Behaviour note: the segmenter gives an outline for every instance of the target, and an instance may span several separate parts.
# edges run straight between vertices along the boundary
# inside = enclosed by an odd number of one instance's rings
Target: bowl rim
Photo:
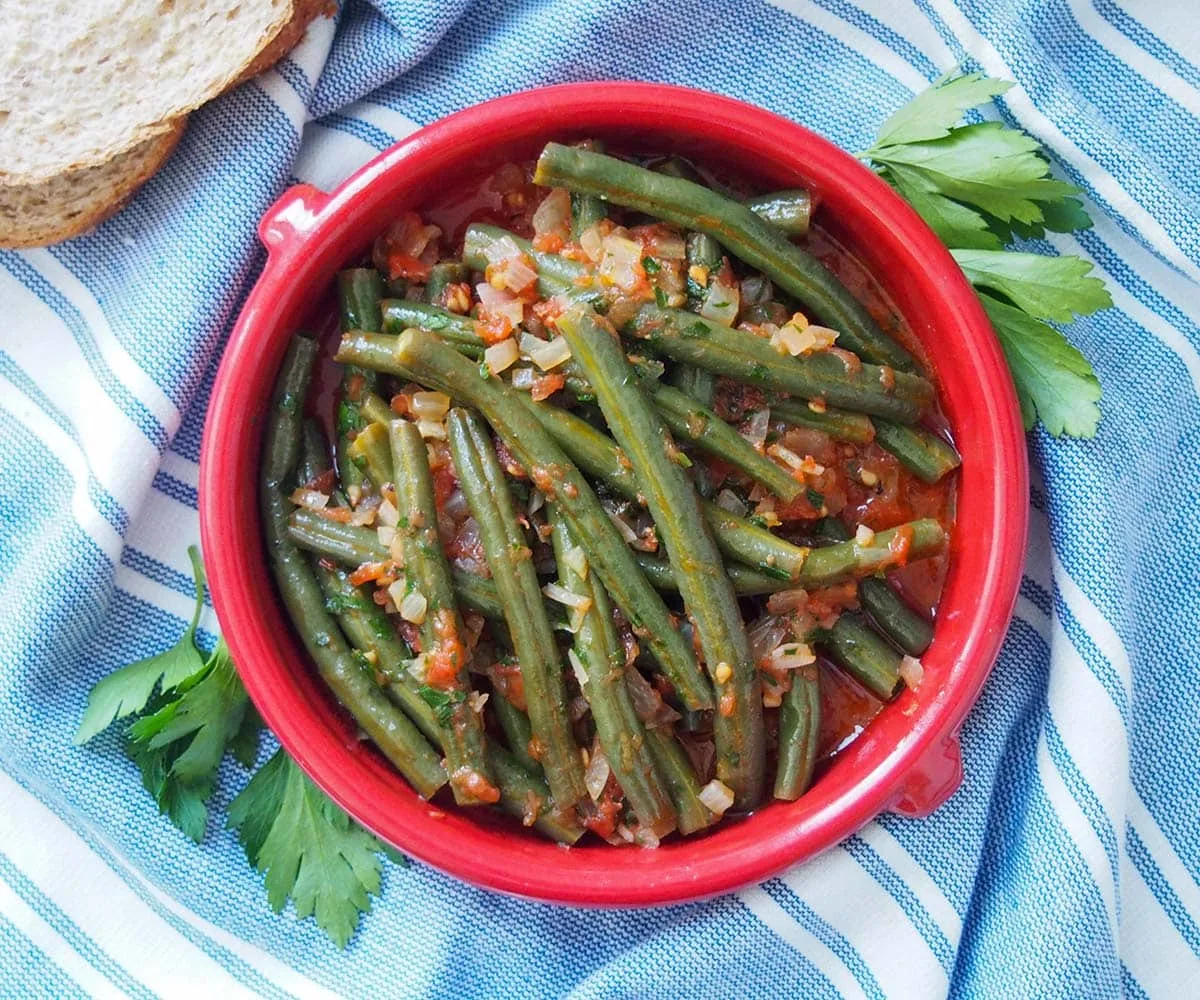
[[[947,250],[907,204],[866,167],[812,131],[763,109],[709,92],[660,84],[608,82],[560,85],[526,91],[478,104],[422,128],[371,160],[327,195],[303,184],[284,193],[259,224],[269,257],[230,335],[212,391],[202,444],[199,483],[201,535],[213,604],[248,694],[281,743],[313,781],[364,826],[418,859],[475,885],[543,901],[599,906],[641,906],[697,900],[758,882],[839,842],[888,808],[917,815],[933,809],[958,786],[961,768],[956,732],[997,658],[1020,583],[1028,521],[1028,467],[1019,409],[1003,354],[976,295]],[[939,631],[951,631],[957,642],[931,648],[946,684],[925,701],[909,692],[887,710],[887,727],[873,722],[839,762],[838,788],[819,793],[822,781],[796,803],[771,803],[750,818],[700,838],[666,843],[655,852],[588,846],[566,850],[463,818],[422,801],[355,734],[291,664],[308,660],[282,620],[265,566],[253,474],[261,442],[264,371],[271,384],[312,277],[337,269],[336,248],[369,241],[362,221],[380,210],[384,189],[404,185],[403,176],[431,176],[491,135],[547,140],[567,131],[612,131],[622,128],[675,130],[716,146],[774,153],[783,172],[821,177],[857,224],[906,262],[903,276],[939,305],[936,326],[956,329],[953,365],[977,378],[952,424],[960,440],[968,427],[979,466],[966,453],[959,496],[969,479],[980,503],[970,540],[961,540],[964,508],[960,506],[950,581],[964,600],[939,614]],[[969,586],[955,578],[964,553],[974,571]],[[932,356],[933,375],[944,397],[943,364]],[[842,764],[871,764],[851,782]]]

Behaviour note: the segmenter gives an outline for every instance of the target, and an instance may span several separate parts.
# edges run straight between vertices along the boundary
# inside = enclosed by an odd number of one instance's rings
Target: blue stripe
[[[1200,91],[1200,68],[1191,63],[1144,26],[1112,0],[1092,0],[1092,5],[1109,23],[1148,53],[1175,72],[1178,76]]]
[[[1127,855],[1158,903],[1195,955],[1200,959],[1200,929],[1175,891],[1155,863],[1151,854],[1131,823],[1127,823],[1125,830]]]
[[[396,139],[385,131],[368,122],[338,114],[330,114],[323,117],[317,124],[337,130],[352,136],[380,151],[382,151],[395,144]]]
[[[285,57],[275,64],[274,69],[298,95],[306,106],[311,102],[313,91],[312,87],[305,73],[289,56]]]
[[[867,995],[878,1000],[884,1000],[885,995],[878,982],[857,949],[778,879],[772,879],[762,884],[762,889],[777,903],[802,927],[818,939],[841,960]]]
[[[8,986],[20,983],[26,997],[37,996],[51,997],[55,1000],[87,1000],[88,995],[73,978],[14,924],[0,915],[0,966],[4,971],[0,984],[0,995],[16,997],[20,996],[15,985],[10,993]]]
[[[910,922],[917,930],[938,962],[948,974],[952,971],[954,962],[954,947],[928,912],[917,895],[878,854],[874,849],[857,835],[853,835],[841,845],[879,885],[892,896]]]
[[[1101,842],[1108,860],[1115,898],[1116,911],[1119,919],[1121,912],[1120,850],[1112,819],[1107,813],[1091,785],[1086,781],[1066,746],[1051,714],[1047,713],[1044,724],[1044,732],[1049,755],[1061,778]]]
[[[198,510],[198,489],[165,472],[160,469],[155,475],[152,485],[156,490],[183,505],[193,510]]]
[[[0,373],[11,382],[24,394],[84,452],[83,446],[75,428],[6,352],[0,351]],[[95,478],[88,463],[88,470],[83,484],[94,507],[119,535],[125,535],[130,524],[129,515],[117,499]],[[13,440],[27,436],[37,442],[35,450],[44,454],[46,450],[34,431],[25,426],[15,415],[6,410],[5,425]]]
[[[190,599],[194,597],[195,590],[191,576],[180,572],[127,544],[122,551],[120,559],[121,564],[153,581]],[[211,608],[211,600],[206,590],[205,595],[205,605]]]
[[[18,281],[58,315],[71,334],[99,384],[118,407],[160,451],[165,447],[168,437],[166,430],[145,404],[132,393],[112,372],[103,356],[87,323],[74,305],[18,254],[6,251],[0,253],[0,261]]]
[[[1124,684],[1109,659],[1102,653],[1092,637],[1078,622],[1064,601],[1061,592],[1056,585],[1054,597],[1055,612],[1067,636],[1085,664],[1102,685],[1118,710],[1123,724],[1128,728],[1130,720],[1130,700]]]
[[[1121,973],[1122,988],[1124,996],[1133,1000],[1150,1000],[1149,996],[1136,980],[1128,969],[1126,965],[1122,964]]]
[[[1028,576],[1023,576],[1019,588],[1019,594],[1031,602],[1044,614],[1049,618],[1052,608],[1052,599],[1050,594],[1042,587]]]
[[[814,2],[847,23],[859,29],[905,60],[930,81],[942,75],[934,62],[905,38],[875,18],[868,12],[843,0],[814,0]]]
[[[135,980],[105,952],[98,947],[90,936],[79,928],[67,914],[24,875],[8,856],[0,851],[0,877],[87,962],[131,997],[155,1000],[154,994]]]

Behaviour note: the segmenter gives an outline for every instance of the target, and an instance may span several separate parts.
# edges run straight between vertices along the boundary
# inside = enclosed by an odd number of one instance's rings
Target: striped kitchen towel
[[[0,254],[0,995],[123,996],[574,997],[1015,997],[1200,996],[1200,503],[1189,470],[1200,447],[1200,32],[1190,0],[919,0],[913,7],[894,0],[529,0],[352,0],[273,70],[196,113],[176,154],[127,209],[92,234],[53,249]],[[170,644],[190,609],[185,545],[196,538],[197,457],[209,386],[228,329],[264,258],[254,236],[257,217],[293,178],[326,188],[419,125],[482,99],[545,83],[613,77],[668,81],[723,92],[795,118],[851,150],[865,149],[883,117],[955,64],[1017,81],[997,109],[1048,147],[1057,172],[1086,189],[1094,229],[1048,239],[1041,250],[1084,255],[1109,284],[1116,306],[1071,328],[1104,382],[1104,418],[1095,441],[1057,441],[1031,434],[1033,528],[1017,612],[995,672],[962,731],[966,776],[961,790],[928,820],[885,816],[819,859],[760,886],[703,904],[631,913],[569,911],[503,898],[459,884],[421,865],[387,868],[382,896],[347,952],[338,952],[312,924],[270,915],[262,886],[230,833],[213,827],[198,848],[160,817],[110,734],[81,750],[69,740],[91,684],[111,669]],[[218,809],[246,779],[231,766]]]

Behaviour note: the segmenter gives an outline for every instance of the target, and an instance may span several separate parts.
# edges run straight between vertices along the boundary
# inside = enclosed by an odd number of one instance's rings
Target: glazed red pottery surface
[[[957,729],[975,701],[1000,648],[1019,585],[1027,525],[1027,459],[1015,395],[1000,347],[969,284],[937,238],[887,185],[844,152],[796,123],[734,100],[680,88],[636,83],[593,83],[537,89],[472,107],[420,130],[367,164],[330,195],[302,185],[284,193],[259,226],[270,257],[230,337],[212,392],[199,472],[201,534],[212,596],[225,638],[250,696],[281,743],[318,785],[362,824],[414,857],[479,886],[549,901],[581,905],[632,906],[695,900],[756,882],[832,846],[885,810],[925,815],[952,794],[962,778]],[[357,732],[321,683],[275,596],[263,544],[256,488],[265,417],[278,366],[292,333],[331,300],[333,278],[402,210],[434,204],[459,183],[513,158],[533,158],[545,142],[599,138],[626,149],[677,153],[728,167],[764,189],[805,186],[820,199],[819,221],[863,261],[883,285],[932,359],[942,405],[963,458],[950,568],[922,683],[889,705],[796,803],[774,803],[700,837],[670,839],[657,849],[615,848],[597,841],[565,850],[508,821],[425,803]]]

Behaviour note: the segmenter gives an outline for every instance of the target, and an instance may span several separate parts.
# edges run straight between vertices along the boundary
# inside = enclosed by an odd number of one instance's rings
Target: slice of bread
[[[185,130],[187,119],[183,116],[170,123],[167,131],[143,142],[101,164],[64,171],[49,179],[31,184],[0,186],[0,248],[22,248],[48,245],[82,234],[115,213],[166,160]]]
[[[162,165],[183,132],[187,111],[270,67],[296,45],[315,16],[337,12],[333,0],[135,0],[56,0],[52,7],[0,0],[9,29],[0,40],[0,65],[11,71],[0,75],[0,248],[48,245],[81,234],[114,213]]]

